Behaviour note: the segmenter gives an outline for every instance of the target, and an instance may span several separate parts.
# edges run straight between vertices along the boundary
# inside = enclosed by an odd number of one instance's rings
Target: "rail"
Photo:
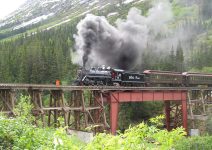
[[[67,91],[80,90],[84,90],[88,89],[93,90],[112,91],[117,90],[122,91],[137,91],[144,90],[157,91],[166,90],[170,91],[174,90],[174,91],[178,90],[182,91],[182,90],[186,91],[191,90],[212,90],[212,87],[132,87],[114,86],[69,86],[61,85],[59,86],[51,84],[0,84],[0,89],[4,89],[25,90],[31,89],[36,90],[60,90]]]

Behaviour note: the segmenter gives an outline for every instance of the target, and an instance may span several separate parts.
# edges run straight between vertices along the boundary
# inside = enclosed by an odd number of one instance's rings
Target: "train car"
[[[145,75],[140,73],[135,72],[125,71],[124,73],[123,71],[122,78],[122,84],[120,85],[127,86],[141,86],[145,85]]]
[[[184,82],[186,86],[191,86],[202,85],[206,85],[211,87],[212,85],[212,74],[200,73],[191,73],[186,72],[182,73],[182,74],[184,78]]]
[[[153,85],[166,86],[182,86],[183,84],[183,75],[179,72],[164,71],[150,70],[146,70],[143,72],[145,75],[145,81],[148,87],[149,86]]]

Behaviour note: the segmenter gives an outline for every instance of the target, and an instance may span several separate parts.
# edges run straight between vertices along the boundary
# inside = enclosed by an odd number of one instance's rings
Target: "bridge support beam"
[[[171,130],[170,123],[171,122],[170,117],[171,117],[170,114],[171,110],[170,105],[170,101],[165,101],[165,111],[166,123],[166,127],[169,132]]]
[[[0,102],[1,104],[0,109],[3,114],[7,114],[8,116],[12,116],[10,115],[14,116],[15,115],[14,111],[15,101],[15,94],[13,90],[10,90],[6,89],[4,90],[0,90]]]
[[[118,126],[118,117],[119,107],[119,103],[117,102],[113,102],[111,103],[110,104],[110,132],[115,135],[116,134],[116,130]]]
[[[186,95],[183,95],[182,99],[181,103],[182,101],[182,114],[183,126],[186,132],[188,133],[187,117],[187,106]]]
[[[188,88],[178,88],[166,87],[162,88],[156,87],[94,87],[66,86],[44,85],[0,85],[0,107],[2,112],[9,114],[14,115],[13,108],[15,104],[16,99],[15,92],[22,90],[25,95],[27,90],[30,94],[33,105],[33,111],[37,114],[36,119],[40,119],[43,121],[43,125],[53,125],[57,126],[58,122],[58,117],[64,117],[64,124],[69,126],[69,128],[80,130],[87,128],[91,128],[92,130],[97,132],[105,130],[109,127],[107,123],[105,112],[105,108],[104,103],[110,104],[110,125],[111,133],[116,134],[116,130],[118,126],[118,121],[119,103],[128,102],[158,101],[164,101],[165,103],[166,125],[168,130],[171,130],[173,116],[174,116],[174,123],[175,121],[174,127],[180,124],[187,130],[187,105],[186,100]],[[211,90],[202,97],[207,97],[208,104],[211,101]],[[50,97],[49,101],[45,98],[48,94]],[[174,110],[175,111],[174,115],[173,114]]]
[[[174,102],[176,103],[176,107],[174,117],[174,127],[183,126],[187,132],[187,105],[186,100],[187,92],[178,90],[179,91],[149,91],[145,90],[143,91],[125,92],[123,91],[111,92],[109,96],[110,110],[110,118],[111,132],[112,134],[116,134],[116,130],[118,126],[118,121],[119,103],[128,102],[134,102],[153,101],[163,101],[165,102],[165,106],[166,122],[167,130],[171,130],[171,109],[170,102]],[[179,105],[179,104],[181,105],[181,110]]]

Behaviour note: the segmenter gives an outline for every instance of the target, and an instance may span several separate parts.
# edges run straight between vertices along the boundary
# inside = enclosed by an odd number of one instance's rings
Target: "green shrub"
[[[20,101],[15,110],[16,118],[8,118],[4,116],[0,116],[0,149],[12,149],[16,150],[29,149],[40,149],[49,150],[53,149],[58,150],[71,149],[76,150],[80,149],[93,150],[103,150],[101,149],[110,150],[127,150],[131,149],[135,150],[150,149],[159,150],[174,149],[179,150],[196,149],[201,149],[208,150],[212,149],[212,136],[200,137],[196,137],[186,138],[185,136],[186,134],[183,128],[179,128],[175,129],[170,132],[164,129],[160,129],[162,125],[161,123],[165,116],[159,116],[155,118],[150,119],[151,126],[145,123],[144,122],[134,127],[130,127],[123,133],[119,133],[118,135],[114,136],[110,134],[102,133],[97,134],[92,142],[86,145],[77,139],[76,137],[67,135],[65,129],[67,127],[61,127],[56,129],[47,127],[45,128],[41,128],[37,127],[32,124],[34,118],[31,114],[31,105],[27,102],[29,102],[29,97],[21,97]]]
[[[203,137],[197,136],[199,137],[194,137],[182,138],[181,140],[177,141],[175,141],[174,149],[179,150],[211,150],[212,148],[212,136],[207,136]]]
[[[97,135],[92,142],[87,145],[86,149],[89,150],[96,150],[105,149],[109,150],[122,149],[126,150],[131,149],[135,150],[148,149],[171,149],[175,143],[177,141],[182,139],[186,134],[183,128],[178,128],[169,132],[166,130],[161,130],[154,125],[150,126],[144,123],[142,123],[134,127],[131,127],[128,129],[122,134],[120,133],[119,135],[115,136],[108,134],[102,133]],[[151,119],[151,122],[158,125],[157,122],[161,120],[161,116],[154,119]]]
[[[209,115],[208,119],[206,121],[206,129],[209,135],[212,135],[212,114],[210,115]]]
[[[9,118],[2,116],[0,116],[0,149],[12,149],[16,150],[29,149],[43,149],[47,150],[54,149],[79,149],[81,148],[85,145],[74,137],[67,135],[64,127],[61,127],[56,129],[47,127],[45,128],[39,128],[35,126],[32,124],[33,120],[33,116],[31,114],[31,106],[29,103],[29,97],[24,97],[22,96],[19,103],[16,109],[15,110],[16,116],[17,114],[16,118]]]

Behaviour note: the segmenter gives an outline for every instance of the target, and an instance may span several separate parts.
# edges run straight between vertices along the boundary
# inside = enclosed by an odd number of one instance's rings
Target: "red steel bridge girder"
[[[175,91],[171,90],[172,91],[121,91],[111,92],[108,99],[110,104],[110,114],[111,132],[113,135],[114,133],[115,135],[118,124],[118,117],[119,107],[119,103],[128,102],[134,102],[153,101],[163,101],[165,102],[165,106],[166,124],[167,130],[170,130],[170,101],[180,102],[182,106],[181,108],[182,114],[182,125],[185,129],[186,131],[188,130],[187,123],[187,105],[186,101],[187,95],[187,91],[181,90],[183,91],[179,90]]]

